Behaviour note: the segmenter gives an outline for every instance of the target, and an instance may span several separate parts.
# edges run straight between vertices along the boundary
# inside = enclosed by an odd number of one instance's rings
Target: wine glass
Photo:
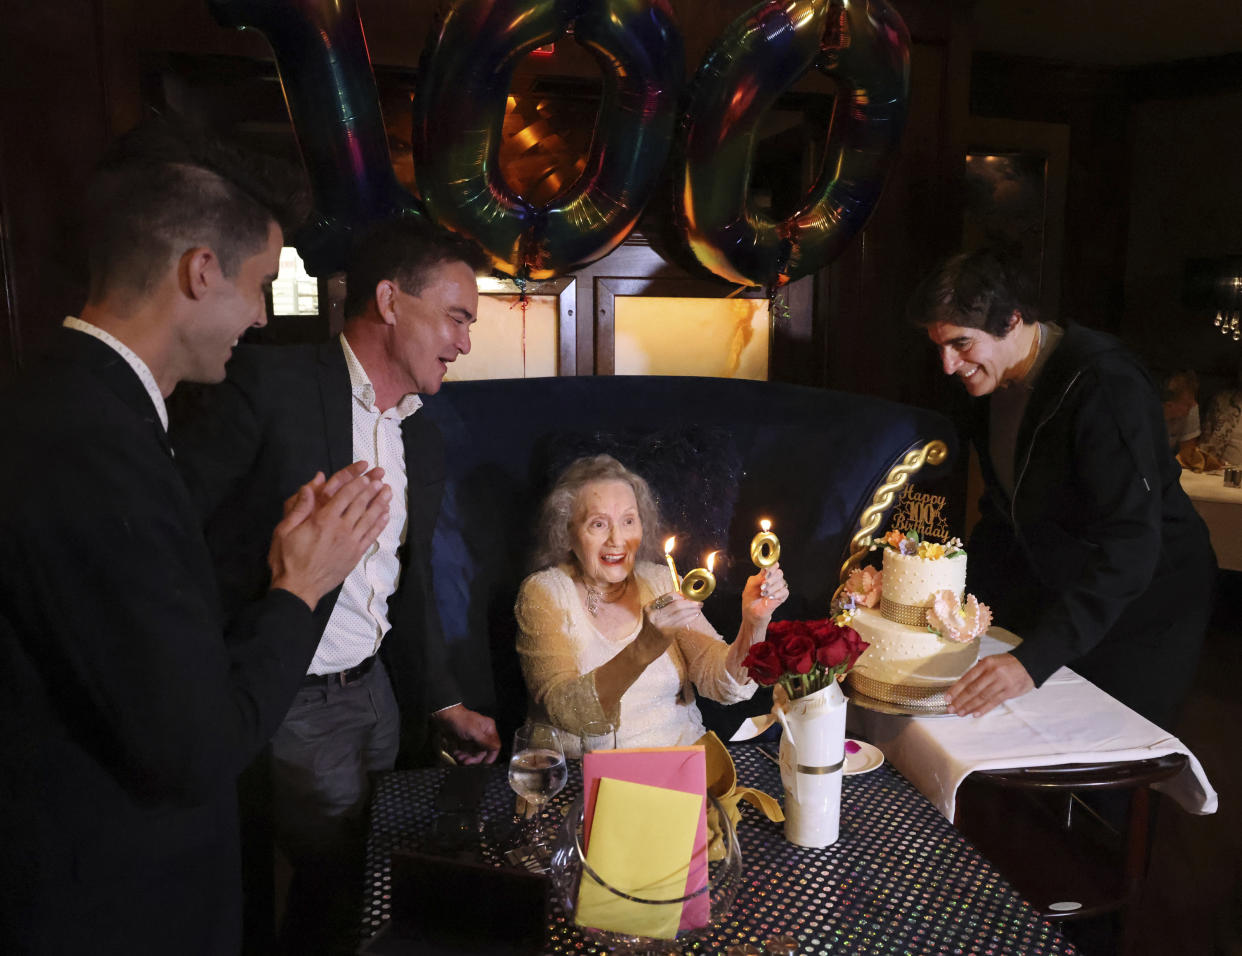
[[[582,755],[595,751],[616,750],[616,727],[609,721],[591,721],[582,725],[579,735]]]
[[[531,821],[528,843],[534,850],[547,845],[548,840],[543,828],[542,809],[565,786],[568,774],[566,761],[559,731],[556,727],[544,723],[528,722],[515,732],[508,776],[510,787],[529,804],[535,807],[536,811]]]

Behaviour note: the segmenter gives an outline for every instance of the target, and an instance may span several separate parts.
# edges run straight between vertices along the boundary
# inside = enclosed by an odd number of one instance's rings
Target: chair
[[[1006,770],[976,771],[964,781],[958,792],[954,825],[980,849],[1044,918],[1058,922],[1114,914],[1120,925],[1119,953],[1131,952],[1133,944],[1133,909],[1141,895],[1149,859],[1151,815],[1150,786],[1180,773],[1189,761],[1185,754],[1171,754],[1156,758],[1116,763],[1080,764]]]

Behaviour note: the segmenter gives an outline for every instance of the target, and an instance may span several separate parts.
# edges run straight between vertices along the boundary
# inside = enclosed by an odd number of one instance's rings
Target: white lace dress
[[[666,653],[646,668],[621,698],[619,712],[605,713],[595,689],[595,671],[638,636],[641,618],[631,633],[615,641],[600,633],[578,596],[568,568],[554,567],[535,573],[522,582],[515,608],[519,631],[517,646],[531,702],[531,716],[567,730],[576,750],[576,734],[587,721],[610,720],[618,727],[618,747],[669,746],[693,743],[705,733],[694,690],[725,705],[749,699],[758,687],[753,681],[739,682],[729,674],[724,663],[729,646],[700,613],[698,626],[683,630]],[[668,572],[662,565],[639,561],[634,571],[642,606],[669,589]]]

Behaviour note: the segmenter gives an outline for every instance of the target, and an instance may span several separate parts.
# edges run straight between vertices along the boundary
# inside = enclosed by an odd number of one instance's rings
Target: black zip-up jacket
[[[1179,483],[1180,468],[1169,449],[1162,408],[1156,387],[1138,361],[1112,336],[1071,324],[1037,380],[1019,429],[1015,455],[1015,486],[1012,500],[997,480],[988,448],[989,400],[977,402],[971,436],[978,449],[986,487],[981,504],[982,517],[970,541],[970,590],[993,606],[997,623],[1017,632],[1024,640],[1014,653],[1038,686],[1065,664],[1167,729],[1194,675],[1213,590],[1215,562],[1205,527]]]

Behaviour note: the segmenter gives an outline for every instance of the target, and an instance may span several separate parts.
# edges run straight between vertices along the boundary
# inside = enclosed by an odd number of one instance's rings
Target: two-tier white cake
[[[883,554],[881,595],[877,608],[858,607],[849,623],[870,646],[860,657],[849,677],[855,690],[881,701],[931,709],[945,707],[943,693],[978,660],[979,635],[966,637],[954,626],[950,637],[933,607],[941,595],[942,612],[946,603],[952,606],[951,615],[965,619],[961,608],[965,595],[967,563],[966,553],[955,543],[944,545],[913,541],[898,535],[899,547],[886,547]]]

